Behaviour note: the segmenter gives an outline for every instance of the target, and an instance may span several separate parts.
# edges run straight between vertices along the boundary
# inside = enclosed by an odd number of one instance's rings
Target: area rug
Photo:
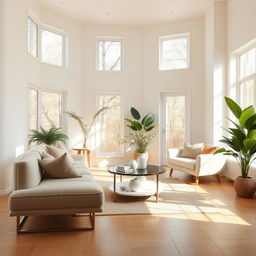
[[[158,203],[155,202],[155,196],[145,197],[117,196],[115,203],[113,200],[113,194],[108,188],[113,182],[113,177],[107,175],[103,176],[99,175],[94,175],[97,182],[101,185],[104,190],[105,196],[105,203],[103,208],[103,212],[97,215],[115,215],[138,214],[158,214],[187,213],[217,213],[222,211],[211,203],[211,202],[203,197],[193,189],[190,185],[186,184],[179,180],[165,177],[160,177],[160,182],[164,189],[159,196]]]

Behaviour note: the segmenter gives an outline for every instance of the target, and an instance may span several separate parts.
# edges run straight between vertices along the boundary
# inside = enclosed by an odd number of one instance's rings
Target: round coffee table
[[[136,169],[132,171],[134,172],[128,173],[124,173],[117,170],[117,166],[113,166],[108,169],[109,172],[114,175],[114,180],[113,184],[108,188],[113,192],[114,198],[114,202],[116,198],[116,194],[128,196],[150,196],[155,195],[156,197],[156,202],[158,202],[158,196],[162,189],[159,186],[159,174],[165,173],[166,169],[156,165],[148,165],[146,169]],[[137,192],[129,192],[121,190],[121,186],[122,187],[126,186],[127,188],[129,182],[122,182],[122,176],[153,176],[151,175],[156,176],[156,182],[150,181],[146,181],[144,182],[141,190]],[[117,175],[121,176],[120,177],[120,182],[117,183],[116,178]]]

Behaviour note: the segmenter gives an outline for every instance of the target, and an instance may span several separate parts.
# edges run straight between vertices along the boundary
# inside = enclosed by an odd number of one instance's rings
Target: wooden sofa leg
[[[220,175],[217,174],[216,177],[218,183],[221,183]]]
[[[195,176],[195,185],[198,185],[199,183],[199,176]]]
[[[174,169],[170,168],[170,176],[172,176],[173,170]]]

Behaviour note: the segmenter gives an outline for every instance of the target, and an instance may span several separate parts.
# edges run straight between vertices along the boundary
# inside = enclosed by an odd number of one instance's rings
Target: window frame
[[[190,55],[191,49],[190,50],[191,44],[191,36],[189,32],[185,33],[171,35],[167,35],[161,36],[159,38],[159,58],[158,67],[158,71],[162,71],[179,70],[183,70],[190,69],[191,67],[191,59]],[[187,67],[183,68],[163,68],[162,62],[163,60],[163,54],[162,45],[163,41],[173,40],[178,39],[183,39],[186,38],[187,40]]]
[[[37,50],[37,56],[32,55],[28,50],[29,37],[28,28],[27,31],[27,50],[28,54],[38,60],[42,63],[50,65],[57,67],[61,67],[63,68],[68,67],[68,36],[66,32],[60,29],[47,25],[43,23],[38,19],[34,17],[34,15],[29,12],[27,16],[27,23],[29,19],[30,20],[37,26],[37,46],[36,44]],[[55,64],[43,61],[42,60],[42,34],[44,30],[48,31],[57,35],[62,36],[62,64],[60,65]]]
[[[95,110],[98,111],[99,109],[99,96],[120,96],[120,104],[121,116],[120,137],[123,138],[124,136],[124,122],[122,122],[124,119],[124,93],[122,92],[96,92],[95,97]],[[124,157],[124,146],[125,145],[121,144],[121,152],[117,152],[99,153],[96,147],[95,151],[95,154],[96,158],[120,158]],[[96,146],[97,135],[95,131],[95,144]],[[96,125],[99,123],[99,119],[97,116]]]
[[[122,37],[111,37],[102,36],[98,37],[97,36],[96,42],[96,46],[95,63],[95,70],[98,72],[123,72],[124,68],[124,41]],[[120,42],[120,70],[100,70],[99,67],[99,42],[101,41],[107,41],[116,42]]]
[[[29,21],[33,23],[34,25],[35,23],[36,29],[36,56],[33,55],[29,50],[29,35],[30,35],[29,33],[28,26],[27,26],[27,52],[33,57],[37,59],[38,59],[39,55],[38,47],[39,45],[39,28],[38,24],[34,19],[29,16],[28,15],[27,24],[28,25],[28,24]]]
[[[59,94],[61,95],[60,114],[59,118],[60,122],[60,128],[63,133],[67,132],[66,121],[65,115],[63,114],[66,109],[66,96],[67,92],[62,90],[56,90],[44,88],[40,88],[31,84],[28,86],[27,93],[28,91],[27,95],[29,95],[29,90],[35,90],[37,93],[37,130],[39,130],[41,123],[42,109],[41,94],[45,92],[48,93],[54,93]],[[28,103],[27,107],[28,111],[28,121],[30,118],[30,113],[29,109],[30,105],[30,100],[28,96]],[[29,121],[28,124],[28,131],[30,131]]]
[[[237,64],[237,70],[236,75],[237,87],[236,92],[237,90],[237,98],[240,106],[241,102],[241,84],[247,82],[251,80],[254,80],[254,88],[253,101],[253,105],[256,106],[256,72],[251,74],[243,77],[244,78],[240,78],[241,71],[240,66],[240,57],[245,53],[255,48],[255,52],[256,50],[256,43],[253,43],[253,44],[248,47],[247,47],[238,53],[236,54]],[[256,55],[255,54],[255,59],[256,59]],[[255,61],[256,64],[256,60]]]

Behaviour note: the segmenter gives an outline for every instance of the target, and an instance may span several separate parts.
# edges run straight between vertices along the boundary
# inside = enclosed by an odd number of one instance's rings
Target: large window
[[[123,122],[123,108],[122,103],[123,105],[122,95],[118,94],[97,94],[97,110],[104,108],[106,109],[99,115],[96,127],[96,156],[99,157],[123,156],[123,146],[124,145],[120,144],[120,140],[123,136],[123,129],[124,131]]]
[[[190,64],[190,58],[189,53],[190,53],[189,49],[190,45],[189,38],[189,34],[183,34],[179,35],[167,36],[160,37],[159,44],[159,70],[167,70],[184,69],[189,68]]]
[[[40,24],[35,22],[30,18],[28,18],[28,52],[33,56],[46,63],[59,66],[66,66],[66,39],[65,35],[59,32],[55,31],[51,29],[49,30]]]
[[[253,47],[243,52],[238,56],[239,68],[238,76],[239,98],[239,102],[242,108],[248,107],[248,106],[252,105],[256,106],[256,52],[256,47]]]
[[[122,44],[121,40],[117,40],[112,39],[114,40],[98,40],[97,62],[97,70],[102,71],[121,71],[122,67],[121,68],[122,61],[121,63],[122,53]]]
[[[29,101],[29,130],[34,129],[39,130],[40,126],[47,130],[53,126],[59,128],[63,128],[62,112],[63,112],[63,92],[55,92],[39,90],[35,88],[29,88],[29,95],[28,93]]]
[[[38,27],[37,25],[32,19],[28,18],[28,52],[33,56],[36,58],[38,57],[38,48],[37,50],[38,42]]]

